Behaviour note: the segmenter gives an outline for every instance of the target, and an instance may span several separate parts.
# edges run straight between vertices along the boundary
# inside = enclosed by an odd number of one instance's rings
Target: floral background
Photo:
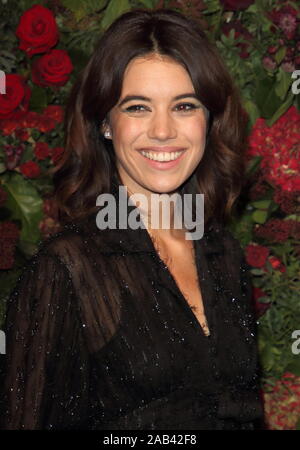
[[[262,379],[262,394],[265,406],[265,427],[269,429],[300,429],[300,353],[300,305],[299,260],[300,250],[300,72],[294,72],[300,69],[300,8],[298,2],[269,0],[85,0],[53,0],[36,2],[31,0],[0,0],[0,68],[6,75],[6,93],[0,95],[0,330],[5,316],[5,303],[22,269],[23,264],[36,250],[39,242],[58,230],[59,226],[51,196],[52,189],[51,172],[63,152],[63,126],[64,106],[69,91],[79,72],[85,65],[99,36],[121,13],[136,7],[155,9],[166,7],[172,8],[196,19],[217,45],[240,90],[244,109],[248,116],[247,180],[229,228],[240,241],[253,276],[253,299],[257,317],[258,339]]]

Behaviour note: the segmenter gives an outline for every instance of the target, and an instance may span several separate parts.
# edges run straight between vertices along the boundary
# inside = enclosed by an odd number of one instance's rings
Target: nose
[[[150,120],[148,131],[148,137],[153,139],[162,140],[172,139],[177,137],[177,132],[174,119],[168,111],[156,111],[155,113],[154,111]]]

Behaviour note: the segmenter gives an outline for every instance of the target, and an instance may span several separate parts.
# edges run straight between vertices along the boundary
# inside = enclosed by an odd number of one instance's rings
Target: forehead
[[[175,89],[179,91],[187,89],[193,92],[194,90],[192,82],[188,73],[184,67],[176,61],[167,56],[157,55],[152,55],[143,57],[133,58],[127,66],[124,74],[122,88],[123,94],[133,90],[141,89],[144,91],[149,90],[155,92],[172,92],[172,96]]]

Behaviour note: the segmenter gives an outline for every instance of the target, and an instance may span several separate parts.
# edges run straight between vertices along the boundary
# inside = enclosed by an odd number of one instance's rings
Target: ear
[[[112,137],[111,127],[110,126],[108,122],[104,119],[101,124],[100,129],[101,133],[105,136],[106,139],[111,139]]]
[[[107,129],[107,123],[105,119],[101,122],[100,127],[100,131],[103,135]]]

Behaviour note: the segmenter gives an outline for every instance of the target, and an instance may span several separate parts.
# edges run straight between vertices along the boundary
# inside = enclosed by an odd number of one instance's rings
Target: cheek
[[[188,137],[194,141],[202,141],[206,133],[206,121],[204,117],[200,116],[196,116],[187,120],[181,121],[178,125],[183,133],[185,133],[187,137]]]
[[[189,123],[189,127],[186,127],[186,135],[190,141],[191,144],[194,149],[193,154],[193,161],[197,164],[202,160],[205,149],[206,141],[206,127],[205,122],[201,121],[199,125],[199,120],[193,123]]]
[[[122,120],[115,126],[114,131],[114,138],[117,143],[122,147],[130,145],[136,138],[141,132],[141,125],[129,120]]]
[[[193,146],[197,148],[202,150],[205,145],[206,141],[206,129],[205,125],[201,124],[199,126],[199,122],[195,123],[192,123],[185,127],[184,129],[184,133],[187,138]]]

